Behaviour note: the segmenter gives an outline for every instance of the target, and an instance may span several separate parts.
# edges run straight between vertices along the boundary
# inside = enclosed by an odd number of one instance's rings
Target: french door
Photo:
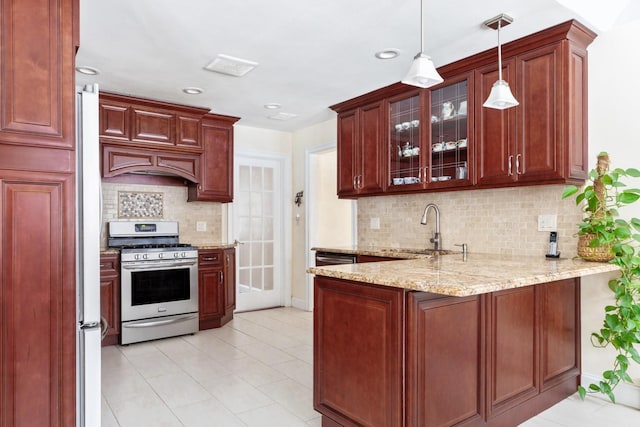
[[[284,293],[283,266],[284,262],[283,221],[283,169],[281,161],[273,158],[255,157],[248,155],[237,155],[235,161],[234,177],[235,189],[232,219],[232,237],[239,242],[237,249],[237,292],[236,311],[256,310],[284,305]]]

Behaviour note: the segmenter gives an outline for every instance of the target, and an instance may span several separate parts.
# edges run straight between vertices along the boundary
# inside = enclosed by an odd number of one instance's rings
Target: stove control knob
[[[182,258],[186,257],[186,253],[184,252],[183,252],[181,253],[181,257],[184,257]]]
[[[135,260],[138,260],[139,258],[139,254],[135,254],[134,257]]]
[[[174,258],[178,258],[179,254],[178,252],[174,252],[173,254]]]
[[[164,254],[163,253],[159,253],[158,256],[159,259],[162,259]]]
[[[142,255],[142,258],[146,260],[148,257],[148,256],[146,253]]]

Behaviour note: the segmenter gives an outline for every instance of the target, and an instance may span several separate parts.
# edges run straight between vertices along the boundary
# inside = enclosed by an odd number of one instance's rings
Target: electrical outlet
[[[196,224],[196,231],[201,232],[205,232],[207,229],[207,222],[205,221],[197,221]]]
[[[538,231],[557,231],[557,215],[553,214],[548,214],[544,215],[538,215]]]
[[[371,218],[370,223],[370,228],[373,229],[380,229],[380,218]]]

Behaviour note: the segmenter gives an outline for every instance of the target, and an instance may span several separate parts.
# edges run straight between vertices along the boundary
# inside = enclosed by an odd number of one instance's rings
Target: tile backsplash
[[[549,231],[538,231],[538,215],[545,214],[557,215],[557,229],[559,236],[559,250],[564,258],[576,256],[577,238],[575,234],[582,216],[573,199],[562,200],[561,195],[564,185],[548,185],[493,189],[461,191],[362,198],[358,199],[358,245],[422,248],[434,246],[428,241],[435,227],[435,213],[430,211],[427,226],[419,224],[425,207],[429,203],[434,203],[439,207],[441,224],[441,246],[445,249],[461,250],[453,244],[467,243],[470,252],[540,256],[547,253]],[[374,229],[370,227],[372,217],[380,219],[380,229]]]
[[[180,242],[198,245],[216,244],[222,242],[222,207],[221,203],[203,202],[187,202],[187,187],[177,186],[154,186],[135,184],[106,183],[102,182],[103,210],[103,228],[101,238],[101,248],[107,248],[107,222],[119,220],[156,220],[179,221]],[[206,222],[206,231],[196,231],[196,224],[199,220]]]

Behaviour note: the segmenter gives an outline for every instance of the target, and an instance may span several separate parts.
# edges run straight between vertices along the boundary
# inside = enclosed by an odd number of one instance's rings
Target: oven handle
[[[122,327],[129,328],[144,328],[170,324],[195,319],[198,315],[194,313],[193,315],[181,317],[162,320],[152,320],[148,322],[128,324],[123,324]]]
[[[125,262],[120,264],[122,268],[128,270],[148,270],[156,268],[168,269],[187,266],[192,266],[197,264],[197,259],[192,261],[186,261],[178,262],[174,261],[160,262],[139,262],[130,264]]]

